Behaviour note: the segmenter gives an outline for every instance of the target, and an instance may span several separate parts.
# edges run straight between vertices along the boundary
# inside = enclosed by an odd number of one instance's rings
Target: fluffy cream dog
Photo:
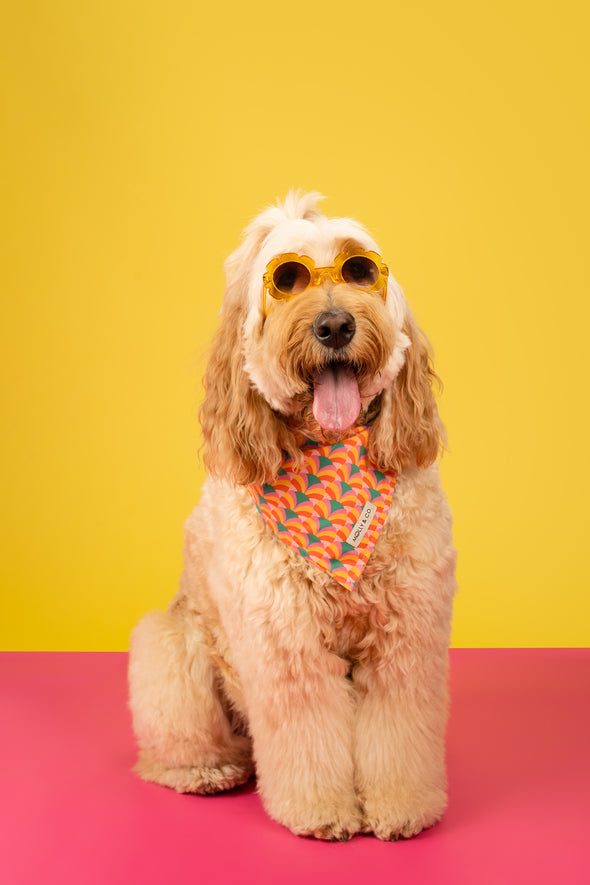
[[[283,203],[266,210],[248,226],[241,245],[226,262],[227,286],[220,325],[205,376],[205,397],[201,413],[208,478],[199,504],[186,524],[185,563],[179,591],[166,612],[148,613],[132,634],[129,669],[131,708],[140,750],[139,775],[182,792],[213,793],[244,783],[255,771],[261,796],[269,815],[298,834],[334,840],[369,831],[385,841],[410,836],[438,822],[446,806],[444,739],[447,705],[447,654],[455,579],[450,514],[436,467],[442,431],[432,391],[434,375],[427,346],[392,275],[381,292],[365,290],[352,278],[335,280],[327,272],[301,295],[276,301],[263,291],[263,275],[272,258],[286,253],[308,256],[320,268],[330,268],[340,253],[379,251],[365,229],[351,219],[328,219],[316,209],[318,194],[290,194]],[[277,538],[258,512],[247,486],[275,481],[287,452],[297,465],[304,436],[322,443],[338,440],[359,424],[369,426],[368,458],[376,469],[397,472],[397,482],[383,528],[359,580],[351,590]]]

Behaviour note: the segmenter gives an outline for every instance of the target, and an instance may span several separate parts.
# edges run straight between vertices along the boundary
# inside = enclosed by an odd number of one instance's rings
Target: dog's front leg
[[[391,674],[390,685],[384,672],[374,679],[374,674],[365,673],[363,680],[356,726],[357,788],[364,810],[365,828],[386,841],[414,835],[439,821],[447,805],[444,754],[444,731],[446,716],[446,693],[443,676],[439,673],[427,675],[428,687],[407,684],[407,674],[400,680],[400,673]],[[416,673],[412,677],[420,682],[424,675]]]
[[[258,643],[254,655],[250,651],[247,660],[242,660],[241,669],[249,715],[260,794],[269,815],[298,834],[329,840],[345,840],[360,829],[361,819],[354,790],[353,747],[354,702],[350,682],[346,677],[347,664],[327,650],[280,647],[275,635],[271,642]]]
[[[445,732],[448,706],[447,673],[452,599],[456,586],[454,572],[456,553],[449,547],[431,565],[408,558],[397,564],[395,579],[391,578],[390,611],[391,618],[375,636],[375,641],[365,661],[357,664],[353,671],[353,682],[358,694],[358,706],[355,724],[355,783],[364,811],[364,828],[385,841],[412,836],[439,821],[446,807]]]
[[[426,661],[415,661],[411,667],[355,668],[354,679],[359,695],[358,713],[355,726],[356,786],[364,811],[364,830],[374,832],[380,839],[394,841],[398,838],[412,836],[439,821],[447,805],[444,742],[447,704],[446,648]]]

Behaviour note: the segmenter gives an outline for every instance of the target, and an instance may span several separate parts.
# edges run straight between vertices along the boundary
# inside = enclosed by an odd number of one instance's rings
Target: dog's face
[[[321,283],[288,300],[274,301],[267,297],[268,313],[263,315],[262,276],[271,259],[287,253],[309,256],[317,267],[332,267],[337,256],[348,250],[378,251],[376,245],[360,227],[345,219],[330,219],[320,216],[313,219],[287,219],[272,230],[253,263],[247,284],[248,314],[244,329],[245,369],[253,383],[273,409],[301,426],[314,439],[340,435],[362,420],[374,398],[391,383],[403,364],[403,354],[410,342],[402,330],[404,312],[403,297],[395,281],[390,277],[385,303],[380,292],[369,291],[341,280],[336,283],[326,274]]]
[[[380,251],[363,227],[349,219],[328,219],[314,208],[318,195],[289,195],[284,204],[261,214],[247,229],[242,245],[226,262],[227,285],[222,324],[205,378],[206,396],[201,414],[206,448],[205,460],[211,471],[244,484],[270,478],[279,468],[282,449],[295,455],[297,430],[320,441],[341,437],[358,423],[371,422],[375,464],[398,468],[413,458],[407,431],[417,432],[423,449],[426,435],[437,439],[423,463],[437,455],[440,428],[430,390],[432,377],[427,350],[410,315],[402,291],[390,273],[387,279],[386,296],[349,280],[324,275],[318,283],[285,300],[265,299],[263,277],[271,260],[287,253],[310,257],[317,267],[331,268],[339,254],[353,250]],[[397,403],[397,433],[392,422],[397,380],[413,376],[405,407]],[[397,464],[392,456],[392,434],[396,435]],[[400,382],[398,394],[405,397]]]

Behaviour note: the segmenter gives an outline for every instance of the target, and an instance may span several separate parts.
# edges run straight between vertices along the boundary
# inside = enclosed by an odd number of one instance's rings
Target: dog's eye
[[[274,274],[273,281],[276,288],[282,295],[289,295],[298,294],[304,291],[308,286],[310,282],[310,273],[308,267],[298,262],[294,261],[292,262],[287,262],[278,267]]]
[[[379,269],[373,260],[364,256],[354,256],[345,261],[342,267],[342,276],[344,281],[352,285],[364,287],[370,287],[377,281],[379,274]]]

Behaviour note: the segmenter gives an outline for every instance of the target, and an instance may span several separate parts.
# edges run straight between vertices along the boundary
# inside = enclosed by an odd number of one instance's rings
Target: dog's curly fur
[[[296,833],[324,839],[345,839],[358,832],[372,832],[385,841],[410,836],[439,820],[446,806],[444,739],[447,704],[446,675],[455,565],[450,512],[441,487],[436,463],[443,433],[433,394],[434,374],[428,344],[412,317],[398,283],[389,275],[387,301],[342,284],[325,283],[286,303],[274,304],[265,319],[262,309],[262,274],[270,258],[285,251],[311,255],[319,266],[327,266],[344,247],[378,248],[363,227],[348,219],[328,219],[317,210],[318,195],[291,193],[283,203],[266,210],[248,226],[242,243],[226,263],[227,286],[220,325],[207,368],[201,417],[208,477],[200,502],[185,526],[185,565],[178,593],[166,612],[150,612],[133,632],[130,656],[130,702],[140,750],[139,775],[183,792],[212,793],[242,784],[255,772],[267,813]],[[328,308],[341,308],[355,316],[356,334],[335,357],[356,373],[362,405],[359,421],[370,425],[369,459],[375,467],[399,472],[391,509],[373,554],[352,592],[278,541],[258,514],[246,486],[275,479],[286,451],[297,461],[303,433],[324,443],[334,438],[313,418],[313,377],[336,355],[312,334],[313,319]]]

